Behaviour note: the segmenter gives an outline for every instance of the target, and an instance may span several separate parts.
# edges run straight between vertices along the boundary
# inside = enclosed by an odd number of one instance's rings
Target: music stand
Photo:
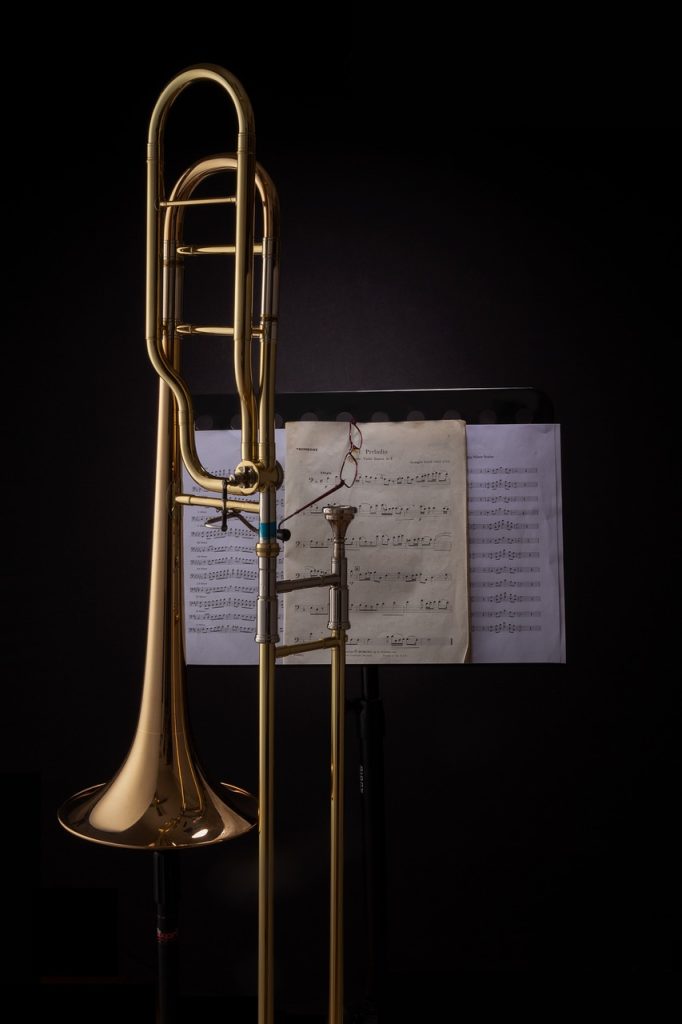
[[[551,423],[555,420],[552,403],[543,392],[531,387],[467,388],[383,391],[284,393],[276,396],[276,419],[278,428],[290,421],[310,420],[331,421],[354,419],[360,423],[382,421],[461,419],[468,423]],[[354,1024],[379,1024],[381,1019],[386,967],[387,913],[384,755],[385,720],[378,665],[361,666],[361,695],[347,702],[347,708],[355,713],[360,755],[358,774],[362,812],[362,857],[365,895],[366,944],[366,976],[364,1004],[349,1015]],[[197,429],[240,429],[240,414],[236,395],[202,395],[194,399]]]

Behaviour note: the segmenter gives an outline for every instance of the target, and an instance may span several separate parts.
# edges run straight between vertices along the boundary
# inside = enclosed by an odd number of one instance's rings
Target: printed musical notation
[[[469,547],[472,660],[476,662],[556,662],[565,661],[561,511],[560,426],[536,423],[505,425],[477,425],[467,426]]]
[[[206,520],[217,514],[207,507],[191,506],[183,508],[185,649],[187,664],[255,664],[259,657],[254,639],[256,627],[257,572],[254,533],[236,519],[229,519],[227,532],[205,527]],[[241,459],[241,440],[239,431],[200,431],[196,433],[198,453],[203,465],[216,475],[226,476]],[[185,493],[205,494],[184,471],[183,486]],[[284,430],[276,431],[279,462],[284,460]],[[257,514],[252,520],[258,526]]]
[[[364,516],[394,517],[398,520],[411,520],[416,519],[443,518],[450,515],[450,505],[426,505],[422,504],[408,505],[399,504],[394,506],[388,505],[383,502],[361,502],[358,506],[358,513]]]
[[[435,535],[407,535],[403,533],[395,534],[380,534],[370,535],[362,534],[352,537],[347,535],[346,544],[346,550],[351,550],[355,548],[404,547],[432,548],[436,551],[450,551],[452,540],[452,531],[446,531]],[[311,536],[296,540],[293,545],[296,549],[329,549],[332,545],[331,532],[329,537]]]
[[[351,624],[347,654],[348,663],[368,664],[407,661],[461,662],[467,658],[469,647],[466,541],[466,486],[465,425],[461,420],[436,422],[374,423],[362,425],[363,445],[359,455],[359,472],[352,490],[334,498],[354,505],[359,510],[347,533]],[[347,440],[347,424],[306,422],[286,425],[287,470],[285,506],[289,512],[333,484],[335,467],[340,463]],[[329,571],[331,532],[321,513],[322,503],[291,520],[292,536],[285,553],[286,576],[294,578]],[[300,591],[285,596],[284,607],[286,643],[311,638],[310,623],[328,615],[328,602],[320,593]],[[327,654],[315,652],[295,658],[310,663],[325,662]],[[400,635],[386,627],[390,620],[400,620]]]
[[[483,559],[492,559],[500,561],[519,559],[540,559],[540,553],[538,550],[528,551],[516,551],[503,548],[493,551],[470,551],[470,563]]]
[[[399,570],[384,571],[355,567],[351,567],[348,572],[348,580],[378,583],[405,583],[427,585],[437,583],[446,583],[451,581],[452,577],[450,571],[444,570],[431,573],[425,573],[420,570],[407,572]]]
[[[450,635],[434,635],[382,634],[360,635],[352,634],[347,636],[347,648],[351,649],[355,655],[362,653],[362,660],[365,664],[368,653],[381,651],[385,654],[386,650],[407,649],[438,648],[449,645],[453,645],[455,639]],[[295,634],[290,638],[292,643],[307,642],[319,638],[319,633],[308,631],[307,633]],[[430,660],[427,656],[418,660]]]
[[[468,547],[463,531],[461,469],[451,451],[463,453],[464,439],[442,423],[362,425],[365,442],[360,458],[361,471],[353,489],[333,496],[359,507],[348,534],[351,629],[348,638],[349,663],[461,661],[468,636],[473,662],[565,661],[559,426],[535,424],[466,426]],[[233,519],[226,534],[203,526],[212,510],[193,506],[184,509],[186,653],[189,664],[256,664],[258,653],[254,640],[257,579],[253,533]],[[331,484],[347,439],[345,424],[291,424],[278,434],[278,459],[283,462],[288,447],[291,459],[286,478],[290,509]],[[331,532],[318,506],[291,520],[292,536],[280,561],[280,572],[292,579],[330,572]],[[286,643],[316,639],[326,634],[327,590],[294,591],[286,597],[286,622],[280,600],[280,630]],[[203,432],[196,435],[200,458],[209,467],[237,464],[241,456],[239,432]],[[429,430],[440,436],[448,451],[430,445]],[[188,493],[200,493],[187,475],[183,484]],[[294,451],[297,431],[300,446],[314,450],[307,453]],[[278,516],[285,515],[281,489]],[[402,436],[401,427],[417,428]]]
[[[358,472],[356,483],[374,488],[379,487],[409,487],[425,485],[438,485],[449,486],[451,482],[450,472],[446,470],[430,470],[422,472],[413,472],[389,474],[385,473]],[[328,469],[320,467],[315,471],[311,471],[304,477],[312,487],[328,487],[333,480],[335,474]],[[297,449],[300,455],[306,451],[313,453],[317,449],[311,448],[305,448],[301,446]],[[366,426],[371,430],[376,426],[363,424],[363,434]],[[381,455],[382,461],[387,456]]]
[[[349,601],[349,607],[350,613],[376,613],[382,616],[388,616],[403,615],[420,612],[446,612],[450,610],[452,604],[448,598],[439,598],[431,600],[422,599],[418,601],[411,601],[407,599],[403,601]],[[306,615],[328,615],[329,609],[328,601],[322,603],[306,602],[299,599],[293,603],[294,612]]]

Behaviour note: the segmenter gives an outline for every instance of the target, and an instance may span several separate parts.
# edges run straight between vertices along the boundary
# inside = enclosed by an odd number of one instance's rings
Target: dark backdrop
[[[328,26],[297,26],[295,13],[204,32],[181,31],[179,43],[103,21],[86,46],[29,47],[6,86],[20,95],[25,78],[41,86],[46,105],[20,100],[15,154],[26,170],[6,207],[16,284],[9,297],[20,364],[10,378],[21,396],[13,434],[28,443],[17,468],[27,476],[15,536],[23,538],[10,593],[18,666],[8,685],[17,709],[6,738],[8,873],[17,928],[15,978],[41,978],[50,1006],[96,992],[101,1006],[134,991],[144,1020],[154,971],[151,865],[146,855],[95,847],[67,836],[56,824],[56,808],[72,791],[111,777],[125,753],[135,724],[145,642],[157,385],[143,343],[145,138],[149,113],[164,83],[183,67],[204,60],[222,63],[240,77],[256,109],[257,154],[278,185],[282,207],[281,391],[533,386],[549,395],[562,428],[568,665],[472,666],[443,671],[395,669],[385,674],[390,989],[395,1019],[431,1019],[443,993],[454,1008],[482,972],[547,982],[561,1004],[586,977],[610,1000],[645,975],[671,971],[671,678],[665,646],[677,620],[671,613],[674,477],[670,463],[675,389],[671,382],[673,266],[679,222],[673,204],[673,78],[665,24],[468,24],[371,29],[350,8]],[[327,732],[326,673],[283,669],[278,686],[277,995],[283,1010],[317,1013],[325,1002]],[[250,838],[183,858],[183,988],[190,997],[240,1001],[249,1011],[255,990],[256,840]],[[211,774],[256,789],[256,676],[226,669],[194,672],[191,699],[197,740]],[[349,988],[352,1001],[362,998],[363,958],[357,802],[349,795]],[[209,89],[181,144],[181,159],[226,148]],[[222,370],[199,359],[195,382],[200,391],[220,391]]]

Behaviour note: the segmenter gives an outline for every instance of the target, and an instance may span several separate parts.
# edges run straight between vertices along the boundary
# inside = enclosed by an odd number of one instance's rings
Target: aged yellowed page
[[[330,571],[331,531],[321,512],[326,503],[355,505],[359,511],[346,536],[351,628],[348,634],[348,663],[455,663],[467,660],[469,649],[467,530],[466,440],[463,420],[359,424],[363,436],[357,480],[351,489],[344,488],[287,522],[292,534],[285,548],[284,575],[289,578]],[[285,430],[287,471],[285,505],[287,515],[334,484],[348,444],[348,423],[289,422]],[[314,589],[284,596],[284,629],[286,644],[325,636],[329,604],[326,590]],[[327,652],[317,652],[288,659],[308,663],[327,662]]]

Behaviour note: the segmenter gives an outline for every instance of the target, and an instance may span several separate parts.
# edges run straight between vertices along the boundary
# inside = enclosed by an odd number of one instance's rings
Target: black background
[[[162,87],[181,68],[204,60],[226,65],[244,84],[256,112],[257,154],[278,185],[282,207],[281,391],[533,386],[547,392],[562,426],[568,663],[564,666],[473,666],[445,671],[393,670],[385,675],[390,987],[394,1019],[432,1019],[441,994],[456,1006],[489,973],[545,985],[555,1006],[564,1006],[590,981],[611,1004],[671,972],[672,668],[676,479],[671,460],[677,389],[671,379],[678,211],[674,206],[674,79],[666,23],[477,23],[458,17],[451,29],[422,13],[418,25],[371,26],[350,6],[328,24],[298,23],[295,11],[210,30],[138,32],[126,22],[90,26],[87,44],[36,48],[17,37],[19,58],[7,81],[10,189],[5,218],[16,277],[9,296],[18,366],[7,378],[20,397],[9,431],[23,493],[9,498],[18,519],[7,550],[19,553],[9,591],[17,662],[7,688],[18,704],[5,745],[9,880],[17,926],[15,980],[37,980],[50,1007],[115,980],[119,999],[135,990],[140,1020],[147,1016],[154,966],[151,865],[145,855],[81,844],[58,828],[55,809],[77,789],[112,777],[134,730],[144,654],[157,385],[143,343],[145,142],[148,116]],[[281,1011],[320,1013],[325,1004],[327,731],[325,673],[282,670],[278,692],[277,989]],[[183,858],[183,988],[194,1004],[213,996],[250,1009],[255,990],[256,838]],[[256,693],[252,673],[195,671],[191,699],[197,741],[211,775],[256,789]],[[349,800],[349,999],[361,998],[363,981],[357,807]],[[208,92],[179,159],[230,148]],[[217,390],[211,362],[196,370],[198,390]]]

